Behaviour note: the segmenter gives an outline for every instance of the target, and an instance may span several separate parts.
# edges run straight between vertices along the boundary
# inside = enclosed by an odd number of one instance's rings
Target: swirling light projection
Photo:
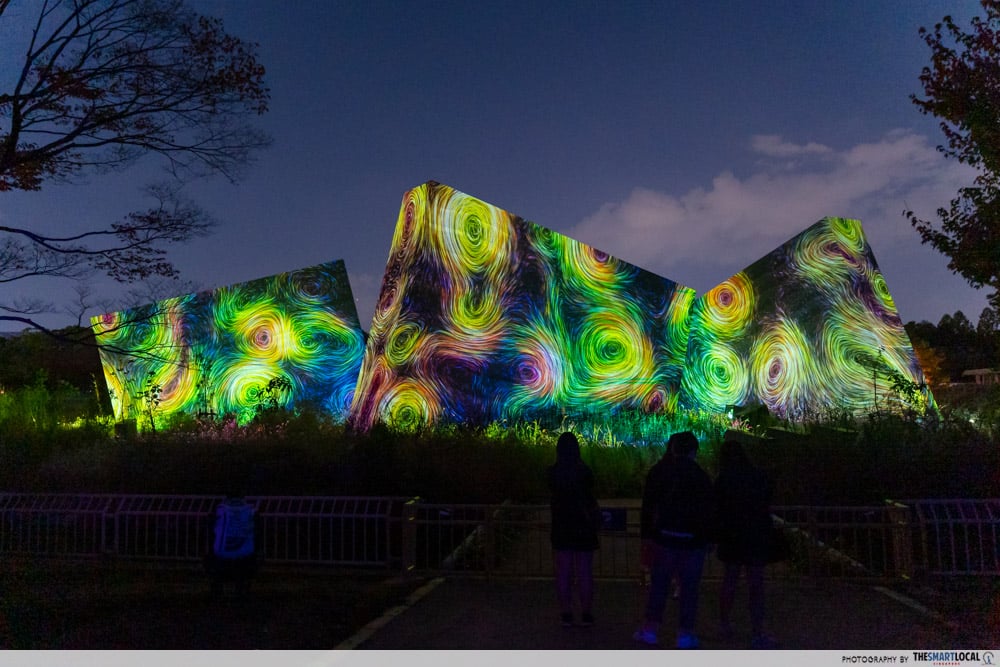
[[[401,430],[413,430],[430,423],[434,423],[438,418],[441,407],[438,401],[438,394],[429,387],[411,380],[407,380],[398,383],[387,392],[383,398],[380,409],[386,423]]]
[[[497,392],[495,411],[528,418],[535,414],[546,414],[567,401],[569,384],[572,377],[571,361],[562,354],[572,346],[568,333],[562,328],[563,322],[547,320],[541,313],[530,313],[527,322],[514,326],[511,332],[511,341],[513,349],[505,364],[511,369],[512,381],[505,392]]]
[[[596,397],[602,403],[612,405],[633,402],[637,399],[640,403],[655,383],[654,377],[656,373],[651,342],[644,333],[641,321],[626,316],[620,310],[602,309],[593,311],[584,317],[575,331],[575,347],[577,363],[576,382],[573,389],[574,398],[580,403]]]
[[[671,308],[675,301],[687,306],[693,291],[443,185],[430,182],[404,195],[350,417],[351,424],[363,430],[380,421],[444,420],[478,424],[501,420],[612,411],[627,408],[655,411],[676,403],[683,359],[676,333],[684,327]],[[423,222],[420,234],[406,231],[418,220]]]
[[[292,408],[310,404],[343,419],[353,398],[363,351],[363,338],[343,261],[339,261],[96,317],[91,322],[101,348],[102,363],[118,419],[161,418],[173,413],[235,415],[241,423],[251,420],[262,406],[273,405]],[[156,389],[157,402],[150,406],[149,390]]]
[[[185,307],[191,303],[191,297],[178,297],[124,312],[106,314],[92,319],[93,328],[102,346],[100,357],[116,417],[122,420],[126,414],[146,409],[151,401],[157,401],[164,410],[179,409],[191,399],[191,391],[184,381],[189,375],[187,368],[190,360],[186,346],[186,330],[181,315]]]
[[[434,224],[430,225],[428,231],[437,256],[450,275],[464,279],[481,278],[487,283],[502,286],[511,262],[512,246],[512,228],[509,214],[497,208],[463,193],[448,188],[435,193],[429,215]]]
[[[780,312],[775,320],[764,324],[761,331],[754,341],[749,357],[753,390],[770,412],[782,418],[800,419],[808,415],[809,398],[813,393],[812,387],[816,374],[813,367],[813,355],[808,342],[795,320],[782,317]]]
[[[777,416],[801,420],[832,408],[870,409],[876,401],[892,402],[893,385],[901,379],[919,385],[922,374],[899,315],[858,220],[826,218],[698,298],[694,291],[444,185],[429,182],[404,194],[367,343],[360,329],[342,261],[93,318],[93,327],[103,345],[101,359],[118,418],[134,418],[148,412],[150,388],[156,388],[160,414],[178,411],[237,415],[242,422],[251,419],[264,401],[286,407],[314,405],[364,431],[379,421],[407,429],[438,422],[481,424],[503,420],[555,419],[636,410],[651,413],[690,408],[722,412],[734,406],[760,404]],[[274,380],[281,391],[267,389]]]
[[[741,336],[753,319],[755,313],[756,297],[753,286],[746,274],[741,272],[728,279],[708,292],[701,301],[701,306],[695,313],[699,330],[712,337],[721,340],[728,340]]]
[[[682,404],[716,410],[732,405],[761,404],[778,417],[796,419],[819,416],[834,408],[856,411],[874,408],[879,395],[889,400],[892,373],[918,386],[923,375],[886,284],[857,220],[825,218],[698,299],[692,308]],[[735,380],[742,377],[740,368],[747,368],[749,381],[745,396],[739,401]],[[880,366],[873,375],[872,364]]]
[[[708,337],[694,339],[689,347],[689,360],[683,376],[683,390],[688,397],[696,397],[696,402],[690,401],[690,407],[696,407],[715,412],[722,412],[731,406],[744,404],[748,398],[750,383],[750,374],[747,360],[735,349],[726,343]]]

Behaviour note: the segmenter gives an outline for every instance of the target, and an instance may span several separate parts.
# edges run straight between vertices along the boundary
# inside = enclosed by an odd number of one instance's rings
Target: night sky
[[[929,217],[974,176],[934,150],[942,138],[935,119],[921,116],[909,99],[930,52],[916,32],[950,12],[964,27],[979,8],[978,2],[875,1],[801,2],[368,2],[201,0],[191,5],[223,20],[228,32],[259,44],[273,101],[261,124],[275,140],[237,186],[220,179],[191,184],[186,191],[221,222],[214,234],[178,248],[174,255],[185,279],[204,290],[337,259],[345,260],[363,328],[368,329],[403,193],[422,182],[436,180],[699,291],[707,290],[825,216],[860,218],[903,320],[932,321],[960,309],[975,323],[987,298],[947,271],[947,259],[925,245],[901,214],[906,207]],[[0,201],[0,221],[56,234],[99,226],[147,205],[139,189],[159,168],[151,159],[125,173],[91,177],[86,183],[47,187],[36,193],[4,193]],[[43,295],[58,304],[74,299],[71,282],[27,279],[3,288],[11,295]],[[122,289],[100,279],[93,283],[94,314],[121,304]],[[10,80],[11,35],[0,29],[0,78]],[[49,327],[75,323],[75,318],[59,312],[38,319]]]

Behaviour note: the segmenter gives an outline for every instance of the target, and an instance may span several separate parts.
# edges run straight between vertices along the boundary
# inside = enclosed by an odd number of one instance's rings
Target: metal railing
[[[0,493],[0,553],[69,558],[116,558],[132,560],[200,561],[210,550],[215,507],[225,498],[218,496]],[[276,563],[393,567],[399,564],[398,532],[400,507],[403,499],[386,497],[268,497],[247,497],[246,501],[255,506],[258,550],[265,562]]]
[[[912,575],[911,559],[908,549],[901,548],[899,537],[900,525],[895,522],[893,508],[886,506],[786,506],[773,508],[773,521],[782,529],[792,546],[792,560],[784,566],[787,571],[817,577],[891,578]],[[902,527],[903,532],[908,533],[910,527]]]
[[[256,514],[262,552],[265,561],[275,563],[391,567],[399,563],[399,518],[403,499],[384,497],[306,497],[285,496],[248,498],[257,508]]]
[[[480,573],[492,576],[552,576],[552,551],[549,538],[551,521],[549,505],[470,505],[435,503],[410,503],[404,508],[402,536],[405,546],[403,567],[413,570],[434,570],[455,573]],[[603,506],[605,513],[619,515],[619,525],[606,527],[599,532],[600,549],[595,553],[594,574],[600,578],[639,577],[639,503],[627,500]]]
[[[901,501],[900,506],[907,508],[909,522],[920,527],[914,546],[914,551],[924,572],[945,575],[986,574],[1000,574],[1000,499],[952,499],[930,500],[917,500]]]
[[[427,503],[416,499],[377,497],[248,496],[247,500],[256,507],[258,549],[265,563],[361,567],[420,572],[472,573],[493,576],[552,576],[549,505]],[[775,506],[772,516],[793,545],[793,559],[768,569],[772,576],[894,578],[921,575],[1000,575],[1000,499],[972,500],[907,500],[863,507]],[[222,496],[0,493],[0,553],[49,558],[198,561],[210,550],[214,510]],[[603,578],[639,577],[639,500],[618,500],[602,505],[606,518],[594,564],[595,576]],[[706,576],[718,576],[716,559],[709,559]]]

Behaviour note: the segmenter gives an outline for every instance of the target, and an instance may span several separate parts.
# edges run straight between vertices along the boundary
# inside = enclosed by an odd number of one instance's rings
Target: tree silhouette
[[[10,90],[0,92],[0,192],[40,190],[49,183],[77,181],[90,174],[127,169],[143,156],[158,156],[168,169],[166,182],[150,184],[147,191],[155,203],[146,210],[130,212],[105,227],[69,234],[35,228],[34,224],[0,225],[0,285],[45,276],[75,280],[97,271],[127,284],[154,276],[175,277],[178,273],[166,255],[170,246],[207,233],[215,222],[205,212],[181,195],[181,186],[190,179],[218,173],[234,182],[258,150],[269,144],[269,138],[252,124],[253,118],[268,111],[269,93],[254,45],[227,34],[219,20],[201,15],[186,7],[183,0],[49,0],[20,3],[20,17],[12,11],[12,0],[0,0],[0,22],[19,22],[26,11],[34,17],[21,62],[3,64],[18,73]],[[14,321],[45,331],[32,317],[48,307],[39,301],[0,301],[0,321]]]
[[[920,35],[931,49],[931,65],[923,69],[920,78],[925,97],[910,96],[921,113],[937,116],[947,144],[938,148],[943,154],[975,168],[978,172],[973,184],[960,189],[948,208],[938,208],[939,223],[918,218],[912,210],[904,213],[925,242],[949,258],[948,268],[963,277],[975,288],[992,288],[989,300],[994,309],[1000,309],[1000,0],[980,0],[986,16],[972,18],[970,32],[963,31],[948,15],[931,30],[920,28]]]

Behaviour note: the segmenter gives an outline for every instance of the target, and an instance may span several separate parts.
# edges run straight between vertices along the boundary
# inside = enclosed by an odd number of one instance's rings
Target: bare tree
[[[195,204],[181,196],[180,187],[189,179],[218,173],[234,182],[259,149],[268,145],[270,139],[253,125],[254,118],[268,111],[269,93],[254,45],[225,33],[220,20],[197,14],[179,0],[25,0],[24,10],[36,12],[22,62],[13,64],[18,74],[9,91],[0,92],[0,191],[40,190],[50,182],[74,182],[90,174],[126,169],[146,154],[161,157],[169,175],[168,182],[150,185],[147,191],[156,203],[146,210],[130,212],[105,227],[69,234],[35,228],[35,224],[0,225],[0,285],[45,276],[77,280],[96,270],[127,284],[154,276],[176,277],[177,272],[166,253],[170,246],[209,232],[215,222]],[[44,304],[12,300],[0,302],[0,321],[14,321],[45,330],[31,318]],[[0,0],[0,22],[11,19],[11,0]]]

